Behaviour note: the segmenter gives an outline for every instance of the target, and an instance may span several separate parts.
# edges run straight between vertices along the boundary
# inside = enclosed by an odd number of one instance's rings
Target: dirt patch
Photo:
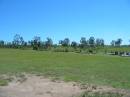
[[[80,88],[86,91],[84,93],[89,95],[90,94],[106,95],[108,96],[101,96],[102,97],[130,97],[130,90],[123,89],[119,89],[107,86],[99,86],[93,85],[87,84],[89,85],[83,85],[79,86],[82,87]],[[119,95],[117,96],[111,96],[113,95]],[[100,96],[93,96],[95,97],[100,97]],[[88,97],[94,97],[92,96],[87,96]],[[83,96],[83,97],[87,97],[85,96]]]
[[[85,92],[88,93],[100,93],[98,94],[106,93],[107,94],[111,93],[118,94],[123,95],[119,97],[130,97],[130,90],[120,89],[116,89],[111,87],[105,86],[98,86],[87,84],[89,85],[84,85],[78,84],[74,82],[66,82],[62,81],[52,80],[48,78],[46,78],[42,76],[28,75],[27,74],[25,75],[14,77],[14,76],[9,78],[11,81],[7,86],[1,86],[0,89],[0,97],[77,97]],[[3,76],[7,79],[8,79],[7,75]],[[85,95],[84,97],[86,97]],[[99,95],[98,97],[100,97]]]
[[[53,81],[47,78],[46,78],[39,76],[30,75],[26,76],[27,79],[21,82],[20,78],[19,80],[15,80],[11,82],[10,82],[8,86],[0,87],[0,97],[73,97],[80,94],[80,93],[84,91],[82,90],[77,86],[73,84],[75,83],[66,83],[62,81]]]

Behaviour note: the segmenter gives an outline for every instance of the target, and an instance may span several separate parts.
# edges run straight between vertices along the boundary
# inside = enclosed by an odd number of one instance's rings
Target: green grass
[[[72,53],[57,52],[41,51],[26,50],[8,49],[0,49],[0,74],[17,74],[22,72],[33,73],[39,73],[48,76],[52,76],[57,78],[62,79],[66,81],[75,81],[83,83],[89,83],[99,85],[109,85],[118,88],[126,88],[130,89],[130,58],[128,57],[111,56],[107,55],[91,55]]]
[[[78,97],[123,97],[123,95],[122,94],[114,93],[101,93],[103,94],[99,93],[90,93],[86,92],[84,93]]]
[[[6,80],[0,79],[0,86],[4,86],[8,85],[8,81]]]

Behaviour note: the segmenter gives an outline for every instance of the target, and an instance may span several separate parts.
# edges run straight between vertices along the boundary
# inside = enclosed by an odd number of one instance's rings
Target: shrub
[[[53,48],[53,51],[56,52],[74,52],[75,51],[74,48],[70,47],[56,47],[58,48]]]

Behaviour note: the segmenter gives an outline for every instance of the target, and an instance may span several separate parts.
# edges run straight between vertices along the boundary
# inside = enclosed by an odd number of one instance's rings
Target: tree
[[[23,37],[22,37],[18,34],[17,33],[14,37],[12,44],[13,44],[13,47],[18,48],[24,45],[24,41]]]
[[[3,40],[0,40],[0,47],[4,47],[5,43]]]
[[[89,40],[89,45],[90,47],[94,47],[95,45],[95,38],[94,37],[90,37]]]
[[[6,47],[8,48],[12,48],[12,43],[11,42],[7,42]]]
[[[104,46],[104,40],[102,39],[98,39],[100,38],[96,39],[96,46]]]
[[[112,40],[111,42],[111,46],[115,46],[115,40]]]
[[[51,38],[47,38],[47,41],[45,43],[46,48],[51,48],[53,44],[53,42]]]
[[[117,41],[115,43],[116,46],[120,46],[123,40],[121,38],[117,39]]]
[[[23,37],[20,37],[20,45],[23,46],[24,46],[25,43]]]
[[[37,36],[36,35],[32,41],[31,42],[32,47],[33,45],[33,50],[38,50],[40,48],[41,38]]]
[[[29,46],[27,44],[29,43],[25,42],[24,42],[23,46],[25,47]]]
[[[71,46],[76,49],[78,45],[78,43],[74,41],[72,41]]]
[[[100,41],[102,47],[103,46],[105,45],[104,40],[105,39],[101,39]]]
[[[99,38],[97,39],[96,40],[96,46],[100,46],[101,44],[101,42]]]
[[[69,46],[70,45],[70,41],[69,38],[65,38],[64,41],[64,46]]]
[[[27,44],[29,47],[32,46],[32,41],[28,41]]]
[[[12,41],[13,47],[18,48],[19,44],[20,36],[19,34],[16,34],[13,39],[13,43]]]
[[[85,37],[81,37],[80,43],[80,47],[83,48],[85,48],[87,46],[87,42]]]
[[[122,42],[122,39],[120,38],[118,39],[115,41],[116,40],[112,40],[111,45],[114,46],[120,46]]]
[[[61,41],[60,39],[59,44],[63,46],[64,41],[62,39]]]
[[[65,38],[64,40],[60,40],[59,43],[60,44],[65,47],[69,46],[70,45],[70,41],[69,38]]]

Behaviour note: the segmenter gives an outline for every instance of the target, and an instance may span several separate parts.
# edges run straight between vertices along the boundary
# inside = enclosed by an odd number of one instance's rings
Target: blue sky
[[[109,44],[111,40],[115,40],[118,38],[122,38],[123,40],[123,44],[128,44],[130,39],[130,0],[0,0],[0,40],[12,41],[13,40],[13,36],[18,33],[19,34],[24,37],[25,40],[30,40],[35,36],[41,36],[42,40],[45,40],[47,36],[53,39],[55,43],[58,43],[58,41],[67,37],[70,38],[71,41],[76,40],[78,43],[82,36],[87,38],[87,40],[90,36],[94,36],[96,38],[103,38],[107,44]]]

